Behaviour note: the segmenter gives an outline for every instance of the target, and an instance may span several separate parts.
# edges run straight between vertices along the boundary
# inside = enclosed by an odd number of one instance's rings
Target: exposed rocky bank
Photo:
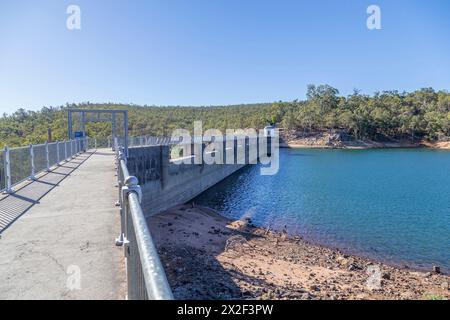
[[[301,148],[329,148],[352,149],[388,148],[422,148],[445,149],[450,149],[450,141],[429,141],[425,140],[412,142],[409,140],[387,141],[382,142],[365,139],[361,140],[355,139],[343,131],[337,130],[322,132],[301,132],[293,130],[282,130],[280,133],[280,147]]]
[[[419,272],[406,269],[400,269],[359,257],[346,255],[339,251],[319,246],[309,243],[298,236],[290,236],[285,232],[276,232],[252,226],[250,219],[234,221],[225,218],[208,208],[184,205],[147,219],[176,299],[380,299],[450,299],[450,277],[436,272]]]

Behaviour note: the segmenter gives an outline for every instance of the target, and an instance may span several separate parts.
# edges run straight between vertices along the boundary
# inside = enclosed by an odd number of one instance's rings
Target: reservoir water
[[[212,207],[231,219],[250,217],[255,225],[277,229],[287,228],[291,234],[298,234],[311,241],[324,245],[401,266],[430,270],[433,265],[438,265],[446,272],[450,272],[450,152],[424,149],[327,150],[317,149],[280,149],[280,170],[275,176],[261,176],[258,165],[244,168],[197,197],[195,203]]]

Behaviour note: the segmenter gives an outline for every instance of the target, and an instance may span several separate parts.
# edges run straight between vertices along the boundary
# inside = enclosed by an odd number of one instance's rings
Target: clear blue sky
[[[67,102],[115,102],[164,105],[210,105],[278,101],[304,98],[307,84],[329,84],[337,88],[345,95],[357,88],[366,93],[390,89],[409,90],[432,86],[437,89],[450,89],[450,1],[374,0],[287,1],[241,0],[150,0],[146,1],[58,0],[1,0],[0,5],[0,112],[10,113],[21,107],[28,109],[61,105]],[[371,4],[380,5],[382,15],[382,30],[368,30],[366,26],[366,9]],[[81,30],[69,31],[66,27],[66,9],[69,4],[78,4],[81,9]]]

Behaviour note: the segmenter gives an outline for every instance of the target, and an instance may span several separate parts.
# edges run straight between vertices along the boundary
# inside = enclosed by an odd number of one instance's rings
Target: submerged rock
[[[438,266],[433,266],[433,272],[437,274],[440,274],[441,272],[440,267]]]

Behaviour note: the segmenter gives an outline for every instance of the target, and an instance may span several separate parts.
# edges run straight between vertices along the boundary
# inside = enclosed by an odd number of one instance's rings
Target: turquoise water
[[[260,176],[258,166],[248,166],[210,189],[195,199],[196,203],[212,207],[231,218],[251,217],[256,225],[281,229],[286,225],[290,233],[300,234],[307,239],[325,245],[397,265],[420,269],[429,269],[434,265],[439,265],[445,272],[450,272],[450,151],[417,149],[345,150],[281,149],[280,154],[280,171],[275,176]]]

